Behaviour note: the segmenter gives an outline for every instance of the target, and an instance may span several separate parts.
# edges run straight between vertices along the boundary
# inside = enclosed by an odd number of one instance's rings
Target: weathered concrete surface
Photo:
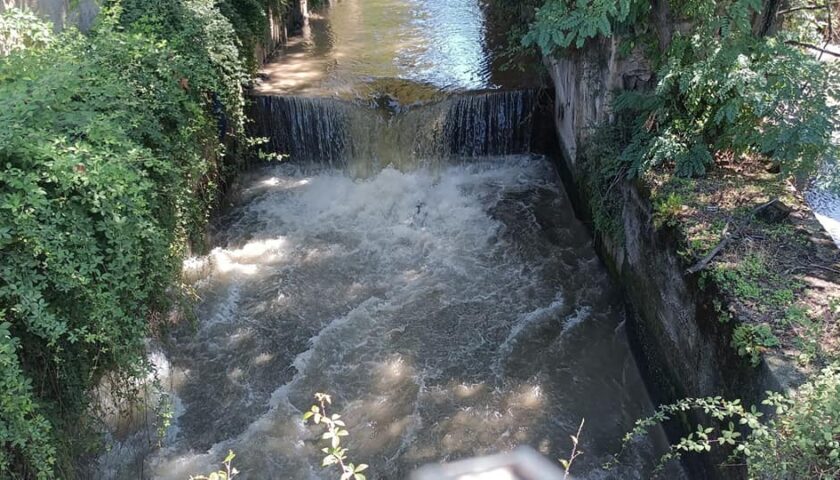
[[[754,369],[730,347],[732,325],[719,322],[712,306],[716,291],[699,288],[697,276],[688,275],[677,253],[677,241],[672,231],[654,228],[649,197],[643,185],[625,180],[614,187],[623,200],[620,220],[624,235],[596,233],[596,241],[603,259],[624,290],[628,306],[628,330],[655,400],[660,403],[669,403],[682,398],[720,395],[730,399],[739,398],[746,404],[759,404],[762,394],[768,390],[780,390],[796,383],[795,374],[784,361],[772,357]],[[617,54],[617,40],[604,39],[593,43],[583,50],[570,53],[566,57],[546,59],[555,89],[555,122],[563,153],[560,168],[579,215],[586,219],[591,216],[588,200],[581,194],[587,160],[581,153],[581,146],[587,142],[594,126],[612,120],[611,93],[621,89],[639,89],[650,85],[655,80],[645,59],[638,52],[622,59]],[[741,478],[744,473],[732,468],[718,469],[715,465],[726,458],[697,458],[690,466],[702,478]],[[676,436],[683,434],[678,428],[670,432]],[[700,419],[683,419],[696,425]]]
[[[68,0],[0,0],[0,12],[13,7],[30,9],[54,24],[56,30],[60,31],[71,25],[77,26],[84,31],[90,28],[99,10],[98,0],[79,0],[75,2]]]
[[[56,31],[60,31],[70,26],[75,26],[86,32],[91,28],[100,9],[99,4],[100,0],[0,0],[0,12],[10,8],[18,8],[32,10],[41,17],[53,23]],[[269,9],[269,28],[263,41],[255,49],[255,58],[258,64],[265,63],[272,55],[276,49],[287,42],[289,31],[299,30],[308,15],[307,0],[298,0],[293,3],[287,19],[280,12]]]

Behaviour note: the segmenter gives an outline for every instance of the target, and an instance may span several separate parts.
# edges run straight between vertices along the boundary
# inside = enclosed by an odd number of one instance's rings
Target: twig
[[[839,2],[830,2],[824,5],[819,5],[815,4],[796,7],[791,8],[784,10],[780,10],[777,14],[777,16],[785,15],[791,13],[804,10],[820,10],[828,8],[832,5],[835,5]]]
[[[722,239],[709,253],[691,267],[687,269],[687,274],[694,274],[705,268],[711,260],[723,250],[735,234],[727,234],[730,226],[730,222],[727,222],[722,233]]]
[[[572,464],[577,457],[583,454],[583,452],[578,450],[579,439],[585,422],[585,418],[582,419],[576,434],[570,437],[573,443],[573,447],[570,458],[567,460],[561,460],[561,463],[564,468],[564,475],[563,480],[568,480],[568,478]]]
[[[705,256],[686,271],[689,274],[694,274],[705,268],[711,260],[721,252],[733,238],[739,235],[741,231],[747,227],[761,210],[767,207],[778,199],[773,199],[754,208],[746,219],[736,227],[732,233],[727,235],[731,222],[728,220],[722,233],[722,238],[718,244]]]
[[[619,182],[621,178],[623,178],[626,173],[628,167],[626,165],[621,167],[621,168],[611,183],[607,190],[603,196],[604,198],[608,197],[610,192],[615,185]]]
[[[828,267],[816,264],[811,264],[810,266],[814,268],[820,269],[834,273],[840,275],[840,270],[835,269],[830,267]]]
[[[784,43],[799,46],[805,48],[811,49],[817,51],[822,53],[820,54],[827,54],[836,57],[840,58],[840,53],[825,49],[812,44],[793,40],[789,40]]]

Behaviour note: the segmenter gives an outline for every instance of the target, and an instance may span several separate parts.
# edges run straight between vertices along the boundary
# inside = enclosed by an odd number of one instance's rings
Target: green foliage
[[[348,449],[341,446],[341,438],[349,435],[344,422],[340,419],[340,415],[335,414],[329,415],[326,406],[331,404],[331,396],[321,393],[315,393],[317,404],[311,406],[310,410],[303,415],[304,422],[311,420],[316,425],[322,425],[326,431],[322,434],[321,439],[329,441],[329,446],[322,449],[325,454],[322,461],[322,466],[327,467],[335,465],[341,470],[340,480],[365,480],[366,476],[362,473],[369,467],[365,464],[346,463]]]
[[[233,28],[211,0],[119,0],[114,3],[120,26],[145,37],[163,39],[172,53],[169,66],[191,96],[201,103],[206,103],[209,95],[216,95],[227,114],[231,117],[231,125],[235,131],[242,131],[244,98],[241,85],[250,78],[242,63],[238,47],[239,41]]]
[[[27,48],[40,48],[46,46],[53,38],[51,25],[41,20],[31,11],[12,8],[0,13],[0,57],[8,55],[13,52],[23,50]]]
[[[595,127],[580,153],[581,158],[585,159],[581,164],[583,168],[581,182],[585,195],[590,201],[593,225],[594,230],[611,236],[620,239],[623,234],[623,226],[621,222],[621,213],[623,206],[623,201],[620,197],[617,185],[626,175],[626,166],[620,162],[620,146],[626,133],[619,123]]]
[[[740,356],[748,358],[752,366],[755,367],[759,365],[762,353],[769,348],[773,348],[779,346],[779,340],[773,333],[769,326],[765,325],[742,324],[737,326],[733,332],[731,344]]]
[[[775,409],[776,415],[765,428],[757,429],[750,438],[750,443],[741,450],[748,454],[750,471],[768,478],[837,478],[840,474],[840,424],[837,420],[840,416],[840,367],[835,365],[825,369],[801,387],[795,395],[788,397],[772,393],[764,403]]]
[[[259,65],[255,52],[259,43],[264,41],[270,26],[270,19],[269,14],[282,15],[287,13],[289,6],[289,0],[223,0],[218,2],[218,7],[222,14],[229,20],[235,31],[240,42],[240,53],[250,72],[255,72]]]
[[[679,194],[675,192],[671,192],[665,197],[654,202],[653,223],[657,229],[665,226],[676,227],[680,213],[684,209],[685,199]]]
[[[190,480],[230,480],[235,476],[239,474],[238,470],[232,466],[233,460],[236,456],[232,450],[229,450],[229,452],[222,464],[223,468],[215,472],[213,472],[207,475],[190,476]]]
[[[0,397],[0,443],[5,446],[11,446],[12,449],[5,448],[0,451],[0,466],[4,471],[12,462],[23,462],[33,466],[32,475],[40,478],[47,478],[55,461],[55,450],[50,437],[50,425],[39,412],[33,396],[31,379],[23,374],[18,355],[19,341],[10,332],[11,325],[4,321],[4,314],[0,310],[0,387],[3,393]]]
[[[666,51],[648,51],[648,57],[658,63],[658,86],[651,92],[622,92],[616,99],[616,109],[636,118],[633,138],[623,149],[621,158],[630,165],[629,174],[635,176],[656,165],[674,165],[676,174],[683,176],[702,175],[713,163],[718,152],[726,152],[737,159],[745,155],[763,155],[780,164],[785,174],[812,175],[824,160],[838,154],[838,147],[831,134],[838,129],[838,105],[832,100],[840,95],[840,66],[835,62],[823,62],[797,47],[797,42],[812,42],[827,28],[824,24],[794,18],[774,36],[757,36],[753,31],[753,20],[762,10],[762,0],[688,0],[669,3],[674,18],[682,19],[688,28],[676,30]],[[605,1],[597,0],[546,0],[522,41],[524,45],[535,45],[548,55],[559,49],[583,47],[588,39],[623,34],[621,46],[651,43],[650,2],[638,0]]]
[[[738,158],[744,155],[764,155],[779,163],[785,173],[811,174],[827,158],[837,153],[837,146],[831,135],[837,127],[837,107],[830,101],[838,92],[840,73],[835,65],[822,62],[775,37],[757,38],[746,32],[749,21],[739,29],[733,29],[734,25],[710,22],[713,27],[730,33],[723,36],[702,30],[690,35],[676,35],[658,73],[659,83],[654,91],[649,93],[625,92],[616,99],[616,109],[633,112],[638,118],[634,138],[621,155],[631,166],[631,174],[639,174],[653,166],[673,163],[679,176],[701,175],[711,166],[716,152],[726,151]]]
[[[537,10],[535,20],[527,34],[522,39],[524,45],[537,45],[543,52],[550,53],[558,48],[563,49],[571,46],[582,48],[586,40],[599,36],[609,36],[613,34],[615,24],[628,20],[633,0],[547,0],[544,5]]]
[[[37,36],[23,44],[28,48],[0,60],[0,216],[0,311],[5,311],[5,321],[0,321],[0,358],[4,391],[0,405],[0,469],[14,476],[50,478],[58,468],[68,472],[77,454],[90,390],[106,371],[132,377],[144,369],[144,341],[151,316],[168,308],[173,280],[178,277],[183,249],[191,238],[199,238],[214,200],[218,161],[223,153],[219,132],[223,118],[234,133],[241,130],[243,119],[242,81],[247,78],[232,27],[210,0],[129,1],[106,8],[89,37],[70,30],[51,40]],[[4,17],[32,19],[21,13],[6,13]],[[31,31],[43,30],[38,22]]]
[[[821,319],[815,317],[810,314],[807,309],[800,305],[792,305],[785,311],[785,315],[782,322],[786,327],[794,329],[798,334],[794,340],[796,346],[799,351],[798,360],[802,365],[807,365],[821,358],[825,352],[823,350],[821,345],[823,325]]]
[[[834,365],[821,371],[790,396],[769,392],[762,403],[775,410],[775,414],[762,424],[762,415],[754,406],[747,410],[738,400],[728,401],[721,398],[685,399],[673,404],[662,406],[650,417],[637,421],[635,428],[624,437],[624,447],[637,438],[645,435],[650,428],[693,411],[701,412],[717,422],[715,426],[698,425],[697,429],[673,445],[660,461],[660,467],[688,452],[701,453],[710,451],[714,448],[727,448],[732,454],[730,461],[737,464],[747,459],[748,477],[752,479],[822,479],[837,478],[840,473],[840,424],[836,421],[840,414],[840,366]],[[618,455],[612,464],[618,461]]]

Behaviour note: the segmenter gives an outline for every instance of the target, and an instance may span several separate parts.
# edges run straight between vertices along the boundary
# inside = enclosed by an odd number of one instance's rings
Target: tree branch
[[[809,43],[801,42],[793,40],[789,40],[784,43],[788,44],[802,47],[817,51],[825,54],[840,58],[840,52],[835,52]]]
[[[687,269],[687,274],[694,274],[705,268],[711,260],[721,252],[733,237],[733,234],[727,234],[731,223],[727,222],[722,233],[722,239],[709,253],[691,267]]]
[[[835,3],[830,3],[823,5],[817,5],[817,4],[795,7],[783,10],[780,10],[777,14],[777,16],[785,15],[791,13],[799,11],[808,10],[818,10],[825,9],[840,2],[833,2]]]

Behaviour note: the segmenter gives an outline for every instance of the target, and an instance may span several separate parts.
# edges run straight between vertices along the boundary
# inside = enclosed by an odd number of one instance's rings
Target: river
[[[197,293],[196,320],[177,327],[152,351],[163,389],[172,401],[172,421],[159,447],[137,454],[130,441],[118,442],[101,464],[101,478],[183,478],[213,469],[233,449],[241,478],[333,479],[338,475],[321,467],[317,433],[300,422],[316,391],[329,393],[347,423],[351,460],[370,464],[370,479],[402,479],[419,466],[530,445],[553,460],[569,456],[570,437],[585,418],[576,478],[647,478],[666,442],[661,431],[631,446],[618,467],[606,471],[600,466],[620,449],[622,435],[653,408],[629,346],[624,327],[624,302],[594,251],[590,234],[576,218],[550,159],[531,150],[536,73],[499,72],[500,57],[478,0],[344,0],[314,15],[307,30],[265,68],[255,91],[260,127],[274,150],[293,155],[282,162],[259,167],[241,176],[233,207],[214,222],[211,253],[185,261],[185,276]]]

